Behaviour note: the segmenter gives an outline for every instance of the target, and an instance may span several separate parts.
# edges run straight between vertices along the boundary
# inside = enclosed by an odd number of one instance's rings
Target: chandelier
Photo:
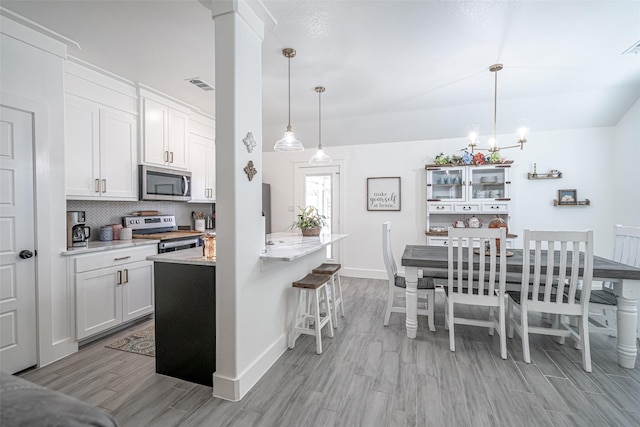
[[[325,91],[325,87],[319,86],[314,89],[318,94],[319,110],[319,133],[317,150],[315,154],[310,158],[309,163],[311,165],[326,165],[331,163],[333,161],[331,159],[325,152],[321,142],[321,94]]]
[[[485,150],[493,153],[501,150],[518,147],[522,150],[527,140],[528,128],[522,123],[518,130],[516,140],[516,144],[502,147],[498,146],[497,135],[497,72],[503,69],[503,64],[495,64],[489,67],[490,72],[494,73],[494,105],[493,128],[493,135],[489,140],[489,148],[487,149],[476,148],[479,141],[479,127],[476,125],[470,125],[469,142],[468,146],[471,148],[471,153],[474,153],[474,150]]]
[[[288,125],[284,134],[283,138],[277,141],[274,146],[274,151],[283,151],[287,152],[300,151],[304,151],[304,147],[300,141],[296,139],[291,124],[291,104],[290,89],[291,85],[290,72],[290,66],[291,58],[295,57],[296,53],[295,49],[289,48],[285,48],[282,52],[285,57],[288,58]]]

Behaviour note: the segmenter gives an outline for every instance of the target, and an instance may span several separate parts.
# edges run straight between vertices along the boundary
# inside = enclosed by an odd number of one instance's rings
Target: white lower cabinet
[[[114,250],[97,253],[77,256],[72,259],[72,265],[76,296],[76,338],[80,340],[139,317],[152,313],[154,308],[153,269],[153,262],[146,261],[146,257],[157,253],[157,248],[154,244],[140,247]]]

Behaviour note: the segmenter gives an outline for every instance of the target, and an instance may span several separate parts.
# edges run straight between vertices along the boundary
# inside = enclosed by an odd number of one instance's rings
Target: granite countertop
[[[156,245],[160,242],[159,240],[141,239],[133,239],[131,240],[96,241],[89,241],[87,247],[65,250],[60,254],[64,256],[72,256],[89,253],[112,250],[147,245]]]
[[[319,250],[348,236],[347,234],[323,234],[313,237],[306,237],[296,233],[274,233],[267,236],[267,242],[271,241],[275,244],[266,246],[267,250],[259,257],[264,260],[292,261]]]
[[[148,256],[146,259],[150,261],[167,263],[199,265],[204,266],[215,266],[216,262],[215,258],[212,260],[206,260],[203,256],[203,247],[198,247]]]

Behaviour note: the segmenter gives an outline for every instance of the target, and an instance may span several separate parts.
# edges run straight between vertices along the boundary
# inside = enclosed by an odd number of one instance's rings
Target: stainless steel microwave
[[[149,166],[143,165],[139,165],[139,199],[150,201],[191,201],[191,172]]]

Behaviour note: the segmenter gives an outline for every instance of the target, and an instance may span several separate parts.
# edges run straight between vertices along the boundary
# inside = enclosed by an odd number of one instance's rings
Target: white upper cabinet
[[[192,187],[191,202],[211,202],[215,201],[215,148],[214,141],[195,134],[190,134],[190,146],[189,150],[190,160],[190,167],[192,183]]]
[[[189,131],[189,169],[192,175],[192,187],[191,202],[214,202],[216,197],[215,188],[215,123],[213,119],[203,115],[194,113],[190,116]]]
[[[112,109],[94,102],[67,94],[65,98],[65,153],[66,193],[68,199],[86,199],[137,200],[137,191],[136,153],[137,149],[137,120],[134,115]]]
[[[137,152],[138,142],[137,95],[135,87],[128,82],[68,60],[65,63],[65,178],[67,199],[86,200],[92,199],[111,200],[137,200]]]
[[[188,147],[189,119],[188,110],[171,100],[163,98],[144,89],[140,89],[141,114],[143,118],[142,127],[142,143],[141,150],[143,163],[148,165],[169,167],[179,169],[188,169]]]
[[[136,117],[116,111],[101,109],[100,114],[100,171],[102,196],[121,200],[132,199],[137,199],[137,121]]]

